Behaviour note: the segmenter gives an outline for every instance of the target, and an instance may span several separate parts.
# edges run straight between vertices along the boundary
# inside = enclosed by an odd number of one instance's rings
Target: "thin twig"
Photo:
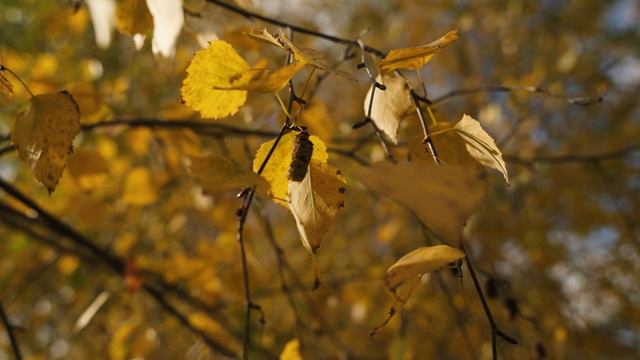
[[[441,164],[435,147],[429,133],[429,129],[421,107],[420,100],[416,96],[415,92],[412,89],[411,93],[412,99],[414,103],[415,109],[419,119],[423,132],[423,139],[422,143],[427,147],[433,159],[436,164]]]
[[[570,163],[590,163],[613,160],[620,159],[625,157],[634,152],[640,151],[640,142],[636,143],[633,143],[614,150],[588,155],[558,155],[554,156],[550,155],[545,155],[529,157],[521,157],[513,155],[503,155],[504,160],[509,163],[530,166],[537,164],[541,164],[556,165]]]
[[[1,302],[0,303],[0,317],[6,329],[8,336],[10,340],[14,355],[17,360],[21,360],[22,356],[17,340],[13,332],[13,327],[10,323],[7,315]]]
[[[576,105],[586,106],[602,102],[603,101],[603,97],[585,97],[587,96],[572,97],[562,94],[552,92],[537,86],[518,86],[496,85],[490,85],[486,86],[480,86],[476,87],[452,90],[430,101],[435,105],[456,96],[461,95],[490,92],[517,92],[519,91],[540,94],[560,99]]]

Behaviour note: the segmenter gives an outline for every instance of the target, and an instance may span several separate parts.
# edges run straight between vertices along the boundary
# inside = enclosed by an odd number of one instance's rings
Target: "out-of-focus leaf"
[[[203,117],[218,119],[235,114],[246,100],[247,90],[216,90],[220,88],[227,88],[233,85],[245,85],[250,79],[246,77],[242,77],[242,73],[250,69],[246,62],[233,48],[230,44],[222,40],[217,40],[210,43],[208,48],[198,51],[192,60],[187,70],[187,76],[184,81],[181,91],[182,98],[189,107],[200,112]]]
[[[0,93],[4,96],[10,101],[13,97],[13,87],[2,71],[0,71]]]
[[[302,360],[302,357],[300,353],[300,343],[298,339],[293,339],[286,343],[279,357],[280,360]]]
[[[394,291],[398,286],[423,274],[441,269],[450,263],[464,258],[464,252],[458,249],[445,245],[438,245],[427,247],[421,247],[412,251],[405,255],[397,261],[387,270],[386,279],[388,287]]]
[[[206,313],[200,312],[196,312],[189,314],[188,319],[193,326],[205,332],[209,336],[223,343],[228,347],[236,351],[240,350],[241,345],[236,338],[229,334],[220,324],[209,317]]]
[[[413,105],[409,86],[405,78],[397,74],[391,73],[379,75],[376,80],[386,86],[386,90],[376,89],[373,100],[370,117],[376,125],[394,144],[398,144],[398,132],[399,124],[403,114]],[[363,104],[365,114],[369,115],[369,107],[374,84],[370,86]]]
[[[88,6],[90,16],[93,26],[97,45],[102,48],[106,48],[110,45],[112,38],[112,31],[115,26],[116,18],[116,4],[115,0],[86,0],[87,8]]]
[[[315,160],[311,160],[307,173],[302,181],[289,180],[288,189],[289,209],[293,215],[303,244],[307,250],[313,253],[317,251],[324,236],[334,222],[337,211],[344,206],[344,196],[346,181],[339,170],[328,164]]]
[[[122,0],[117,4],[116,17],[116,28],[122,33],[126,35],[132,36],[136,34],[146,34],[151,28],[153,23],[153,19],[146,4],[146,0]]]
[[[426,162],[414,162],[394,164],[387,162],[379,162],[374,165],[356,170],[354,176],[368,188],[379,195],[388,197],[411,209],[424,223],[439,235],[451,242],[458,243],[461,239],[463,228],[468,218],[483,199],[486,193],[486,185],[477,172],[458,167],[448,166],[441,166]]]
[[[108,170],[108,165],[100,153],[94,150],[80,149],[71,155],[68,160],[68,168],[69,172],[75,180],[80,188],[85,191],[91,191],[102,185],[106,178],[106,174]]]
[[[125,180],[124,187],[123,201],[128,205],[137,206],[145,206],[154,202],[157,197],[157,193],[149,172],[149,170],[143,167],[134,167],[128,174]]]
[[[68,157],[72,150],[72,142],[81,129],[79,119],[78,106],[71,94],[65,91],[61,92],[37,95],[31,98],[29,106],[17,116],[12,133],[12,140],[16,147],[21,160],[25,162],[37,179],[48,189],[49,193],[53,192],[66,165]]]
[[[466,143],[466,148],[470,155],[485,166],[495,169],[501,172],[508,185],[509,182],[508,172],[501,153],[494,140],[481,126],[479,122],[466,114],[463,117],[455,126],[456,131]]]
[[[182,0],[146,0],[147,6],[153,18],[153,31],[152,50],[154,54],[160,54],[166,58],[174,57],[176,42],[184,23],[184,17],[182,4]]]
[[[414,47],[395,49],[390,51],[380,63],[380,68],[382,72],[390,72],[399,69],[408,69],[417,70],[429,62],[434,54],[454,42],[460,37],[457,29],[449,32],[437,40],[425,45]]]
[[[205,192],[211,194],[224,191],[239,189],[256,185],[259,193],[266,194],[268,188],[268,184],[265,179],[248,169],[242,167],[229,158],[211,155],[204,157],[192,157],[190,168],[191,173],[198,181],[203,188]]]
[[[289,170],[292,160],[292,156],[296,134],[294,133],[288,133],[282,137],[265,168],[261,175],[265,178],[270,185],[270,194],[274,201],[283,206],[288,207],[286,200],[288,197],[288,176]],[[318,137],[311,135],[309,139],[313,144],[312,160],[316,160],[320,162],[326,163],[328,159],[328,155],[325,144]],[[262,144],[257,152],[253,162],[253,170],[257,173],[266,157],[275,140],[271,140]]]

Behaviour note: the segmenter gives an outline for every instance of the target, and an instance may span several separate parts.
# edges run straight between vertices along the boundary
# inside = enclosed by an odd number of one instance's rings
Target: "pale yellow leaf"
[[[329,230],[335,219],[337,211],[344,206],[344,196],[346,181],[339,170],[325,163],[312,159],[306,175],[302,181],[289,180],[288,189],[289,209],[294,216],[301,240],[306,249],[313,253],[317,251],[324,236]]]
[[[388,287],[392,290],[409,280],[411,280],[422,274],[438,270],[444,267],[448,264],[464,258],[465,254],[461,250],[445,245],[438,245],[427,247],[421,247],[410,252],[402,257],[387,270],[386,278]]]
[[[152,28],[153,20],[145,1],[146,0],[120,0],[117,6],[116,13],[116,28],[122,33],[126,35],[132,36],[136,34],[145,34]]]
[[[68,157],[72,150],[72,141],[81,130],[78,106],[71,94],[65,91],[60,92],[38,95],[31,98],[29,106],[17,116],[12,133],[12,140],[15,145],[21,160],[25,162],[37,179],[48,189],[49,193],[53,192],[67,163]]]
[[[466,114],[463,117],[455,126],[456,131],[466,143],[466,148],[470,155],[477,160],[483,165],[497,170],[501,172],[508,185],[509,182],[508,172],[501,153],[494,140],[481,126],[479,122]]]
[[[460,37],[457,29],[449,32],[437,40],[425,45],[414,47],[395,49],[389,52],[381,62],[380,65],[381,72],[390,72],[399,69],[408,69],[417,70],[429,62],[434,54],[454,42]]]
[[[408,83],[401,75],[391,73],[379,75],[376,80],[380,83],[386,86],[386,90],[376,89],[374,95],[370,116],[372,120],[376,125],[391,141],[394,145],[398,143],[398,130],[400,121],[403,115],[413,104]],[[369,107],[374,84],[371,86],[365,98],[363,106],[365,115],[369,115]]]
[[[266,193],[268,185],[265,179],[250,170],[239,165],[229,158],[211,155],[204,157],[191,157],[190,173],[198,180],[205,193],[213,194],[219,192],[250,187],[256,184],[259,193]]]
[[[286,200],[288,192],[288,176],[292,158],[296,133],[291,132],[282,136],[271,157],[264,169],[261,175],[265,178],[270,185],[270,194],[275,202],[283,206],[288,207]],[[312,135],[309,139],[313,144],[313,151],[311,159],[326,163],[328,159],[328,155],[325,144],[317,137]],[[253,164],[253,170],[257,173],[265,159],[275,140],[271,140],[262,144],[256,154]]]
[[[5,76],[2,70],[0,70],[0,94],[4,95],[10,101],[13,97],[13,87],[11,83]]]
[[[226,117],[235,114],[246,101],[247,91],[243,90],[219,90],[215,88],[225,88],[235,84],[236,86],[246,84],[250,79],[241,75],[250,68],[246,62],[233,48],[230,44],[222,40],[211,41],[208,48],[198,51],[195,55],[187,69],[187,76],[184,81],[181,91],[182,98],[186,105],[199,112],[203,117],[217,119]]]
[[[181,32],[184,22],[184,16],[182,0],[146,0],[147,6],[153,18],[153,23],[154,27],[153,31],[152,50],[154,54],[160,54],[167,58],[174,57],[176,41]]]
[[[302,357],[300,353],[300,343],[298,339],[293,339],[286,343],[279,357],[279,360],[302,360]]]
[[[86,0],[86,4],[88,8],[94,31],[95,39],[98,46],[102,48],[106,48],[110,45],[112,38],[112,31],[115,26],[116,3],[115,0]]]
[[[149,170],[143,167],[135,167],[130,171],[125,179],[123,201],[127,204],[134,206],[145,206],[151,204],[156,201],[157,195],[155,185],[153,184]]]
[[[477,172],[458,167],[439,165],[427,162],[414,162],[394,164],[387,162],[379,162],[368,167],[356,170],[354,176],[370,190],[381,196],[389,197],[412,210],[425,224],[439,235],[450,242],[457,243],[461,240],[462,231],[467,220],[485,196],[487,186]]]

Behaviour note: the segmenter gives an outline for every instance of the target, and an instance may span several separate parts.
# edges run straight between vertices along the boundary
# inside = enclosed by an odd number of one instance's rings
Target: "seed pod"
[[[299,133],[295,138],[294,147],[292,155],[292,160],[288,174],[289,180],[299,182],[303,180],[306,176],[313,151],[313,144],[309,139],[309,132],[305,130]]]

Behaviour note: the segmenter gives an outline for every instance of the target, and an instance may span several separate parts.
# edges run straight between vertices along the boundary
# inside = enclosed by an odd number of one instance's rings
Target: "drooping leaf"
[[[116,28],[122,33],[126,35],[133,36],[137,34],[146,34],[151,28],[153,24],[153,19],[146,4],[146,0],[120,0],[117,6],[116,13]]]
[[[184,24],[184,17],[182,4],[182,0],[146,0],[147,6],[153,18],[153,31],[152,50],[154,54],[160,54],[166,58],[174,57],[176,42]]]
[[[3,71],[0,71],[0,93],[4,96],[10,101],[13,97],[13,87],[11,83],[5,76]]]
[[[219,192],[243,188],[257,185],[258,193],[266,193],[268,185],[264,178],[249,170],[239,165],[229,158],[211,155],[204,157],[191,157],[190,172],[198,181],[206,193],[213,194]]]
[[[394,144],[398,144],[398,130],[400,121],[404,112],[411,108],[412,102],[409,86],[406,80],[400,75],[392,73],[379,75],[376,80],[386,86],[386,90],[376,89],[373,100],[370,117],[376,125]],[[372,84],[365,98],[363,106],[365,115],[368,115],[370,101],[373,88]]]
[[[149,170],[143,167],[135,167],[128,173],[124,183],[123,200],[126,204],[134,206],[146,206],[151,204],[156,201],[157,195],[155,185],[153,184]]]
[[[387,286],[393,290],[408,280],[412,280],[422,274],[438,270],[450,263],[464,258],[465,254],[461,250],[445,245],[438,245],[427,247],[421,247],[412,251],[405,255],[392,265],[387,271],[386,276]]]
[[[300,343],[298,339],[293,339],[286,343],[280,355],[279,356],[279,360],[302,360],[302,357],[300,353]]]
[[[468,218],[483,199],[486,192],[486,185],[477,172],[454,166],[441,166],[427,162],[414,162],[394,164],[386,162],[379,162],[371,166],[358,169],[353,175],[370,190],[379,195],[388,197],[411,209],[423,222],[440,236],[454,243],[458,243],[461,239],[463,228]]]
[[[115,26],[116,4],[115,0],[86,0],[86,2],[94,29],[95,39],[98,46],[102,48],[106,48],[110,45],[112,38],[112,31]]]
[[[289,207],[286,201],[288,192],[288,176],[289,170],[292,160],[292,156],[296,134],[294,133],[288,133],[281,138],[272,155],[264,169],[261,175],[265,178],[270,185],[270,194],[274,201],[282,206]],[[325,144],[317,137],[312,135],[308,138],[313,144],[313,153],[311,159],[326,163],[328,159],[328,155]],[[275,140],[271,140],[262,144],[256,154],[253,164],[253,170],[257,173],[269,152]]]
[[[344,196],[346,181],[339,170],[328,164],[312,159],[306,175],[302,181],[289,180],[288,189],[289,209],[293,215],[303,244],[307,250],[313,253],[317,251],[324,236],[334,222],[337,211],[344,206]]]
[[[249,79],[240,75],[249,69],[249,65],[233,48],[230,44],[222,40],[211,41],[208,48],[198,51],[195,55],[187,69],[187,76],[184,81],[181,91],[182,98],[188,106],[199,112],[203,117],[217,119],[235,114],[246,100],[247,90],[216,90],[216,88],[225,88],[234,84],[238,86],[246,83]]]
[[[497,170],[501,172],[508,185],[509,182],[508,172],[501,153],[494,140],[481,126],[480,122],[465,114],[463,117],[455,126],[456,131],[466,143],[466,148],[470,155],[477,160],[483,165]]]
[[[12,140],[16,147],[21,160],[25,162],[37,179],[48,189],[49,193],[53,192],[67,163],[68,157],[72,150],[72,141],[81,130],[78,106],[71,94],[66,91],[61,92],[38,95],[32,97],[29,106],[16,117],[12,134]]]
[[[230,85],[224,86],[214,87],[215,89],[226,90],[243,90],[263,92],[277,92],[287,85],[290,79],[304,67],[306,63],[297,62],[276,69],[262,68],[249,69],[243,72],[238,80],[230,79]]]
[[[380,68],[382,72],[390,72],[399,69],[406,69],[417,70],[429,62],[434,54],[456,41],[459,37],[459,32],[454,30],[449,32],[437,40],[421,46],[396,49],[390,51],[380,63]]]
[[[456,132],[454,127],[446,122],[438,122],[438,124],[429,124],[429,130],[431,134],[430,138],[436,151],[439,161],[445,165],[450,165],[459,166],[470,169],[482,169],[482,165],[470,155],[466,149],[466,143]],[[409,141],[409,150],[408,154],[411,161],[426,161],[432,163],[434,160],[427,146],[424,142],[422,135]]]

